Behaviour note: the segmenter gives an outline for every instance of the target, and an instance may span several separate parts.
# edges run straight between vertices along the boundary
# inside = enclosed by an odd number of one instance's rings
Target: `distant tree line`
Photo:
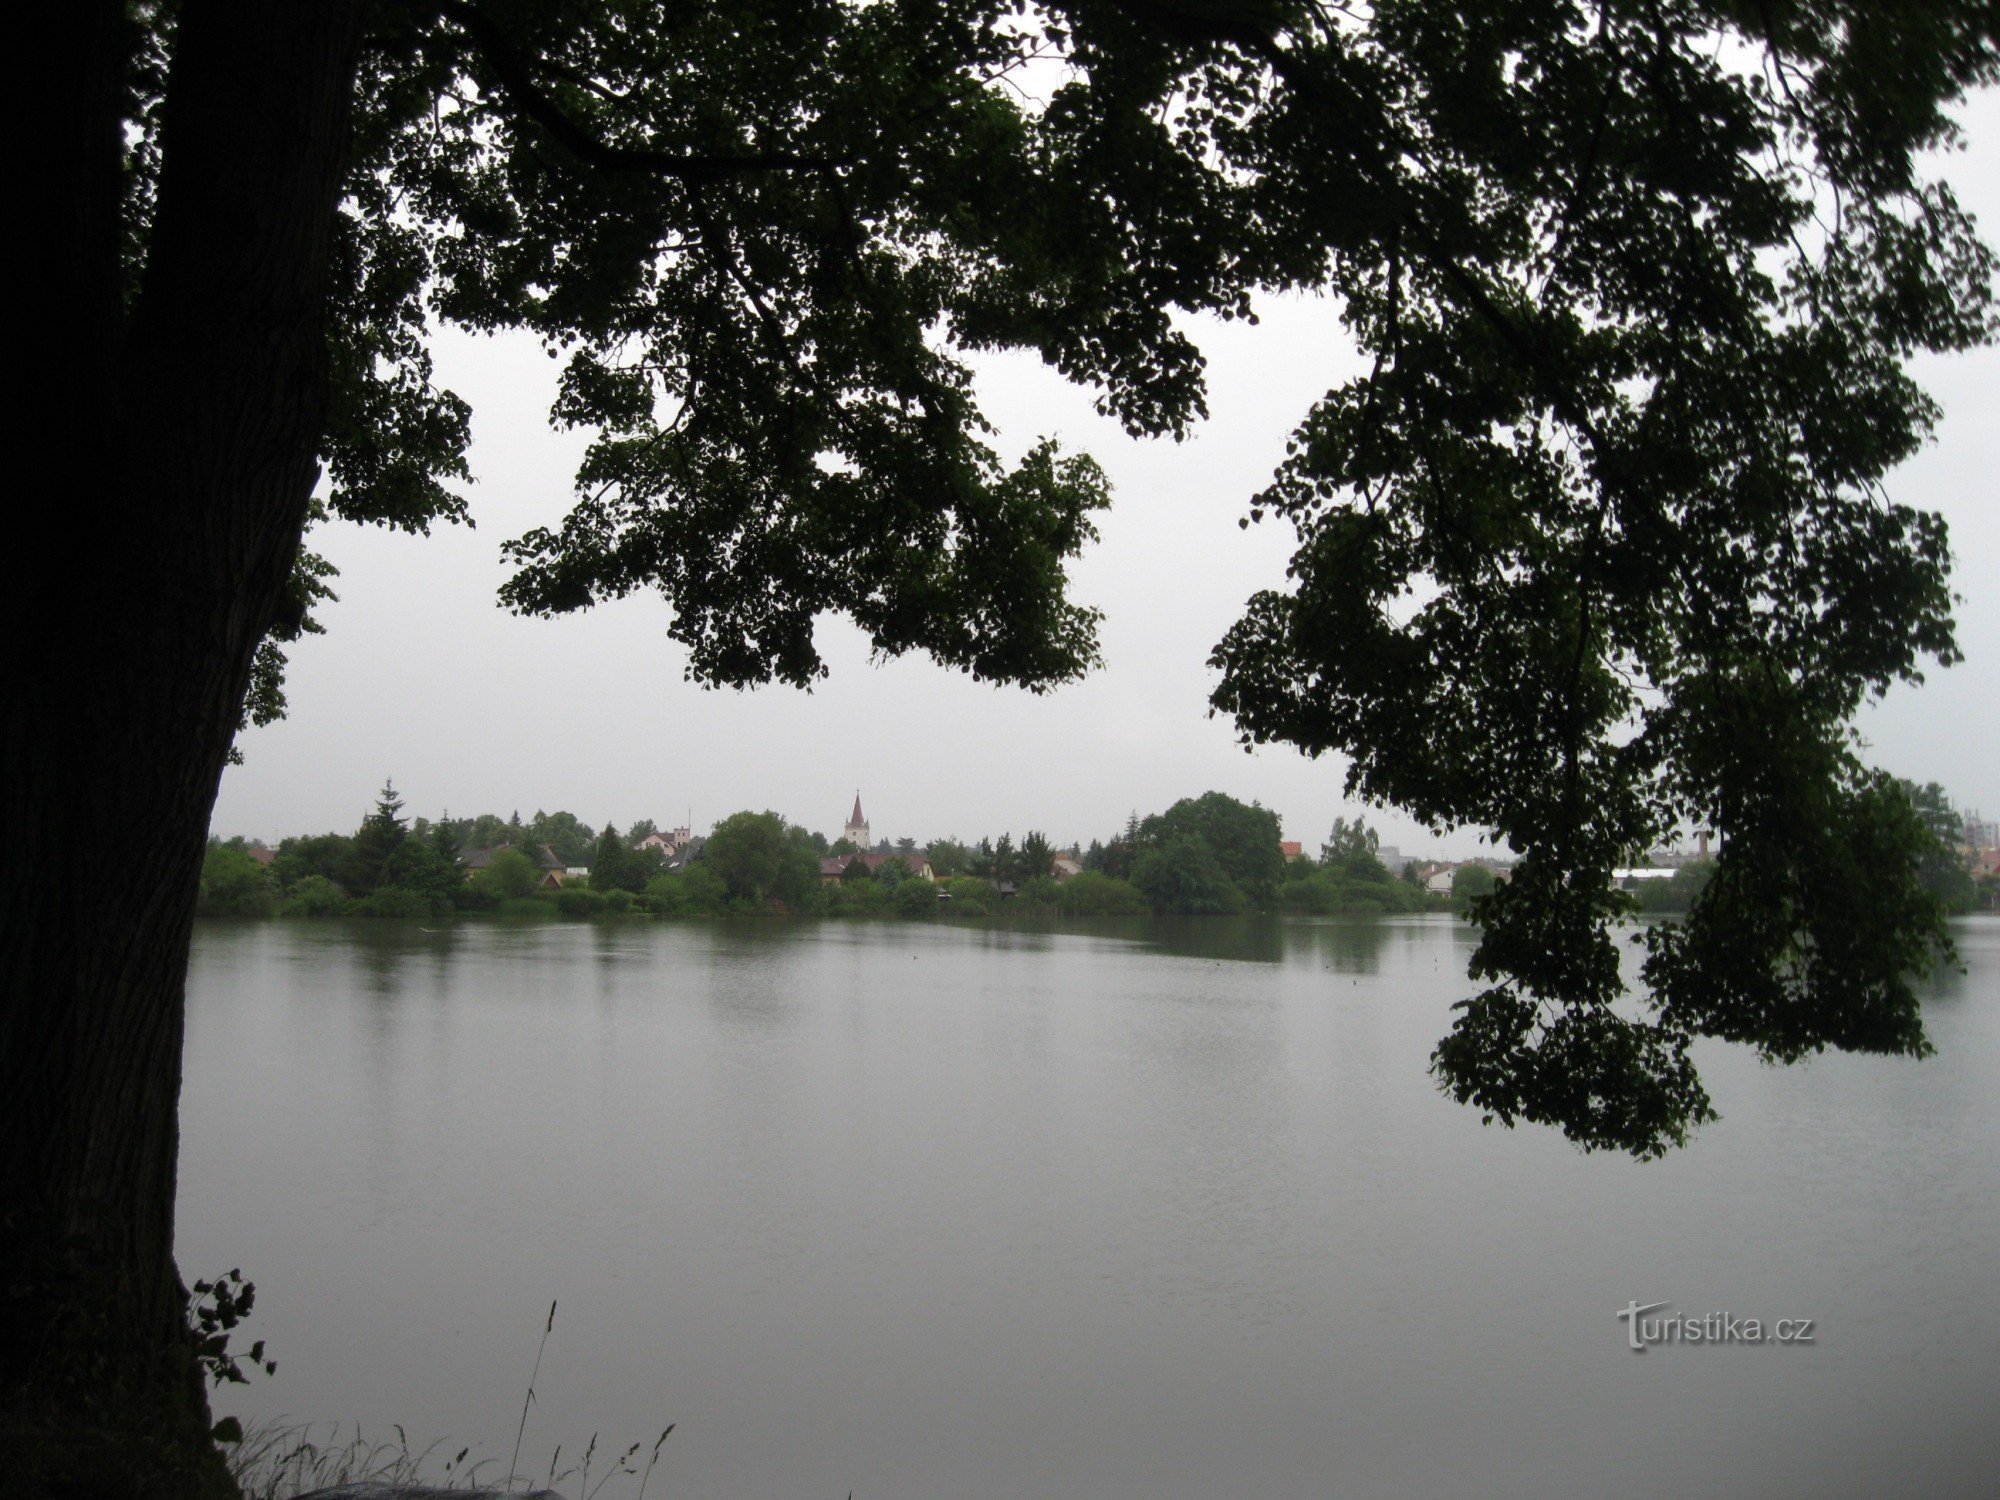
[[[1441,904],[1386,870],[1375,856],[1375,835],[1359,822],[1340,823],[1320,862],[1283,859],[1278,818],[1272,811],[1213,791],[1141,820],[1135,813],[1108,843],[1094,841],[1080,859],[1082,871],[1063,881],[1054,876],[1055,844],[1040,830],[966,842],[941,837],[922,850],[908,837],[864,852],[791,823],[776,812],[740,812],[720,821],[691,858],[668,870],[656,848],[637,847],[655,829],[652,821],[596,829],[568,811],[409,819],[391,782],[353,832],[288,837],[262,862],[243,839],[211,840],[204,865],[201,910],[209,916],[438,916],[452,911],[547,910],[573,917],[634,913],[676,917],[777,911],[797,915],[986,915],[1001,909],[1058,915],[1205,914],[1419,910]],[[822,877],[825,856],[865,853],[926,858],[936,879],[927,881],[902,858],[848,861],[837,880]],[[551,871],[583,870],[586,877],[551,878]],[[463,863],[475,851],[483,856],[475,870]]]
[[[210,841],[202,871],[200,909],[208,915],[248,916],[253,915],[322,916],[340,914],[398,917],[431,916],[465,903],[466,883],[459,864],[461,849],[449,825],[439,824],[418,835],[407,824],[393,783],[387,783],[372,810],[351,835],[333,833],[287,838],[276,848],[266,869],[243,840]]]
[[[355,831],[286,838],[264,864],[242,839],[211,840],[203,870],[202,911],[212,916],[435,916],[454,911],[547,910],[570,917],[627,914],[698,916],[767,911],[799,915],[987,915],[1001,909],[1057,915],[1298,913],[1363,914],[1469,908],[1496,885],[1493,871],[1472,863],[1455,870],[1449,898],[1425,891],[1412,864],[1393,872],[1379,859],[1379,837],[1361,818],[1337,819],[1317,859],[1284,859],[1276,813],[1216,791],[1186,799],[1147,817],[1133,813],[1109,840],[1093,840],[1078,858],[1083,872],[1059,881],[1051,869],[1058,850],[1046,834],[934,840],[923,849],[908,838],[861,851],[792,823],[776,812],[740,812],[722,820],[678,868],[668,869],[657,848],[638,847],[656,829],[651,820],[596,829],[569,812],[405,819],[401,799],[389,783]],[[1960,817],[1940,787],[1905,785],[1905,793],[1936,834],[1919,871],[1925,886],[1952,913],[1994,903],[1992,880],[1976,885],[1969,853],[1959,844]],[[1629,893],[1633,910],[1660,915],[1687,911],[1715,868],[1703,859]],[[823,858],[863,853],[927,858],[936,880],[924,880],[904,859],[848,860],[837,879],[822,878]],[[588,868],[588,877],[551,880],[550,871]],[[468,872],[462,861],[473,850],[485,853],[479,868]]]

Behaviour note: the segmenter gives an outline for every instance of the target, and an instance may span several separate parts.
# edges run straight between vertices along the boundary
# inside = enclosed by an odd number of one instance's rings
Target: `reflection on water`
[[[1026,918],[1006,924],[964,924],[960,929],[982,948],[1048,951],[1059,942],[1085,935],[1128,942],[1153,952],[1230,962],[1271,963],[1309,963],[1338,972],[1374,973],[1386,946],[1419,945],[1429,954],[1445,951],[1453,940],[1469,945],[1474,938],[1470,927],[1433,916],[1397,918],[1367,917],[1290,917],[1246,915],[1211,917],[1157,916],[1110,917],[1090,919]]]
[[[1973,1494],[2000,1468],[1989,1408],[2000,1366],[2000,1313],[1991,1294],[2000,1208],[2000,920],[1959,925],[1964,974],[1940,979],[1926,1017],[1940,1054],[1929,1062],[1839,1056],[1778,1070],[1716,1045],[1700,1056],[1724,1117],[1686,1153],[1652,1166],[1577,1154],[1549,1132],[1491,1130],[1435,1093],[1425,1065],[1467,984],[1464,924],[1432,918],[1130,920],[1083,924],[259,924],[202,928],[191,968],[180,1243],[190,1277],[241,1264],[260,1287],[256,1328],[281,1361],[275,1380],[229,1393],[238,1410],[399,1424],[505,1458],[549,1298],[562,1299],[525,1446],[626,1443],[678,1421],[654,1489],[691,1495],[864,1495]],[[1816,1347],[1626,1349],[1617,1308],[1668,1298],[1681,1313],[1816,1317]]]

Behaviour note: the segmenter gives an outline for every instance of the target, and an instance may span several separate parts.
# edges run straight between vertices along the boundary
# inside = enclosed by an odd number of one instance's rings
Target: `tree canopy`
[[[1207,869],[1210,860],[1228,890],[1212,893],[1222,909],[1231,909],[1244,901],[1263,909],[1271,904],[1283,866],[1278,816],[1254,803],[1247,805],[1223,793],[1211,791],[1195,798],[1183,798],[1162,813],[1146,817],[1137,827],[1133,880],[1152,895],[1162,860],[1148,860],[1148,854],[1161,855],[1166,865],[1179,865],[1191,854],[1190,843],[1200,851],[1188,869]],[[1206,906],[1176,907],[1162,900],[1165,909],[1203,910]],[[1174,879],[1188,879],[1184,871]]]
[[[390,782],[385,782],[373,812],[365,817],[350,842],[340,873],[340,882],[351,895],[365,897],[387,880],[390,862],[406,844],[410,836],[402,814],[402,802]]]
[[[730,899],[754,908],[775,901],[797,908],[809,902],[818,886],[818,856],[805,829],[788,823],[776,812],[753,813],[745,810],[717,822],[703,847],[701,862],[723,881]]]
[[[1950,105],[2000,70],[2000,14],[1988,0],[1505,0],[1327,5],[1297,0],[741,0],[695,7],[598,0],[84,0],[42,8],[17,98],[45,150],[21,206],[42,363],[22,426],[80,468],[84,495],[10,560],[5,879],[4,1272],[20,1348],[0,1377],[9,1432],[187,1433],[202,1413],[172,1260],[173,1120],[186,955],[214,789],[239,719],[277,710],[281,655],[329,584],[300,538],[317,513],[420,532],[464,517],[468,407],[431,379],[431,328],[525,329],[563,365],[554,418],[592,433],[569,514],[510,542],[509,606],[547,614],[654,587],[704,684],[816,680],[815,618],[845,613],[885,656],[918,649],[982,678],[1043,689],[1094,663],[1096,615],[1066,595],[1064,571],[1108,496],[1098,467],[1045,441],[1004,463],[975,401],[970,353],[1033,350],[1136,433],[1184,434],[1203,414],[1199,319],[1247,317],[1258,293],[1321,288],[1339,299],[1368,367],[1310,410],[1250,514],[1297,530],[1292,574],[1219,643],[1217,703],[1249,737],[1347,757],[1353,790],[1435,826],[1490,826],[1522,856],[1511,881],[1477,904],[1479,994],[1435,1058],[1444,1085],[1497,1118],[1553,1121],[1582,1143],[1656,1154],[1711,1112],[1688,1051],[1705,1034],[1790,1059],[1825,1046],[1923,1051],[1912,980],[1940,938],[1938,901],[1915,878],[1929,834],[1902,792],[1863,766],[1847,725],[1860,703],[1954,653],[1943,525],[1882,490],[1937,415],[1906,362],[1992,336],[1993,258],[1923,156],[1951,142]],[[1618,1009],[1616,859],[1691,826],[1719,834],[1717,867],[1683,922],[1648,934],[1646,1010]],[[66,822],[86,810],[129,834],[113,900]],[[217,1473],[200,1444],[121,1467],[158,1476]]]
[[[1095,614],[1065,598],[1063,572],[1108,497],[1096,466],[1045,441],[1009,466],[988,445],[964,355],[1023,347],[1085,383],[1132,432],[1183,434],[1204,412],[1191,315],[1248,316],[1256,292],[1321,287],[1338,296],[1369,368],[1312,407],[1247,521],[1284,520],[1299,534],[1289,587],[1261,594],[1216,650],[1217,703],[1248,738],[1348,757],[1350,790],[1438,825],[1494,828],[1523,856],[1517,879],[1479,908],[1481,993],[1435,1061],[1448,1089],[1496,1115],[1554,1121],[1584,1143],[1654,1153],[1711,1113],[1687,1055],[1695,1035],[1732,1034],[1786,1057],[1827,1045],[1922,1051],[1912,987],[1941,931],[1916,885],[1859,906],[1852,871],[1908,862],[1915,827],[1894,788],[1860,762],[1848,723],[1862,702],[1954,653],[1943,523],[1882,490],[1937,416],[1906,361],[1992,336],[1994,258],[1922,155],[1952,142],[1951,104],[1996,75],[1996,12],[1977,0],[1485,4],[954,0],[795,0],[610,14],[599,0],[444,0],[366,8],[332,257],[329,408],[320,445],[332,514],[416,530],[462,517],[466,405],[431,382],[425,334],[435,322],[532,332],[565,367],[554,418],[594,433],[568,518],[511,541],[510,607],[553,614],[650,586],[667,595],[699,681],[808,683],[821,674],[813,617],[843,610],[885,655],[918,649],[981,676],[1041,689],[1095,661]],[[1622,852],[1701,826],[1721,833],[1718,872],[1682,928],[1648,939],[1649,1019],[1619,1017],[1612,870]],[[125,224],[135,287],[162,185],[178,7],[152,5],[133,61]],[[326,569],[305,557],[273,639],[295,630]]]
[[[1469,7],[1108,0],[1031,7],[963,0],[855,6],[815,0],[646,13],[644,26],[607,26],[601,4],[455,0],[378,14],[364,41],[353,155],[336,233],[333,407],[324,444],[333,513],[417,529],[461,515],[465,407],[428,382],[427,322],[531,330],[565,366],[555,418],[595,433],[568,518],[510,542],[512,608],[552,614],[649,586],[666,593],[700,681],[814,680],[813,617],[845,610],[887,655],[918,648],[977,675],[1044,688],[1095,660],[1094,614],[1065,599],[1062,572],[1107,496],[1096,467],[1045,442],[1009,467],[988,446],[963,354],[1026,347],[1083,382],[1134,432],[1180,434],[1202,415],[1201,363],[1188,315],[1246,316],[1255,292],[1322,286],[1338,296],[1369,368],[1311,408],[1248,520],[1283,520],[1299,535],[1288,588],[1259,595],[1216,651],[1216,701],[1247,737],[1348,757],[1350,790],[1438,825],[1494,828],[1523,856],[1517,879],[1479,907],[1481,992],[1435,1059],[1444,1086],[1498,1118],[1550,1120],[1584,1143],[1654,1154],[1712,1113],[1687,1050],[1697,1035],[1731,1035],[1787,1058],[1828,1045],[1923,1051],[1912,980],[1939,945],[1938,912],[1900,871],[1916,834],[1896,790],[1862,763],[1847,726],[1864,700],[1954,654],[1943,524],[1884,495],[1883,476],[1922,441],[1937,412],[1904,367],[1914,351],[1965,349],[1992,334],[1993,258],[1921,154],[1951,141],[1950,102],[1995,75],[1995,12],[1970,0],[1907,5],[1519,0]],[[1682,927],[1648,937],[1646,1018],[1614,1013],[1620,853],[1699,826],[1721,833],[1719,870]]]
[[[1282,516],[1299,534],[1289,589],[1261,594],[1216,651],[1217,696],[1248,737],[1350,756],[1349,788],[1437,825],[1495,828],[1522,857],[1511,881],[1474,908],[1484,931],[1472,970],[1489,981],[1434,1058],[1445,1087],[1497,1118],[1549,1120],[1583,1143],[1654,1155],[1713,1113],[1689,1057],[1696,1036],[1728,1036],[1786,1061],[1825,1047],[1925,1051],[1913,980],[1945,945],[1939,908],[1915,880],[1921,826],[1896,788],[1860,761],[1850,719],[1862,702],[1954,655],[1943,523],[1884,494],[1884,475],[1924,440],[1937,410],[1904,368],[1913,350],[1960,350],[1992,336],[1994,261],[1945,184],[1925,180],[1918,155],[1953,139],[1944,105],[1994,74],[1996,13],[1988,6],[1518,5],[1384,7],[1336,53],[1385,108],[1384,152],[1354,161],[1384,215],[1379,231],[1332,248],[1330,278],[1370,367],[1313,408],[1251,516]],[[1613,870],[1622,855],[1700,827],[1721,833],[1718,866],[1684,922],[1645,933],[1646,1015],[1620,1013]],[[1342,85],[1284,55],[1270,66],[1293,91],[1325,100]]]

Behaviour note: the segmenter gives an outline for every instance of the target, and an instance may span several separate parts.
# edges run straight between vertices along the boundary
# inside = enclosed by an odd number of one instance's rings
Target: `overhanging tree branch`
[[[439,11],[457,24],[490,67],[517,108],[584,164],[600,171],[670,177],[695,185],[752,173],[778,171],[821,171],[853,164],[841,158],[781,152],[701,155],[623,147],[606,142],[569,115],[534,79],[534,71],[548,65],[515,46],[477,6],[458,0],[445,0]]]

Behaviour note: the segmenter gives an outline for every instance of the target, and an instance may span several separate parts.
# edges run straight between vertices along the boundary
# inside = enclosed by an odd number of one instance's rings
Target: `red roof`
[[[852,863],[859,863],[873,875],[886,864],[899,861],[912,875],[920,875],[929,862],[925,854],[899,851],[886,853],[861,853],[823,857],[819,866],[821,877],[833,878],[841,875]]]
[[[861,825],[865,821],[859,796],[857,791],[852,814],[849,822],[849,826]]]

